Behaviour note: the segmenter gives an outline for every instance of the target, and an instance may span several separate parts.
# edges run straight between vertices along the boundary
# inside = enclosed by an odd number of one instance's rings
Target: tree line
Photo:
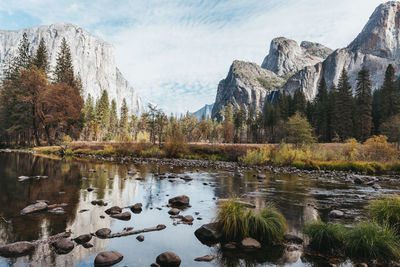
[[[400,141],[400,93],[399,84],[392,64],[387,67],[383,85],[372,93],[369,70],[363,69],[359,72],[353,94],[348,75],[345,69],[341,72],[338,84],[332,84],[329,91],[324,77],[319,83],[317,94],[313,101],[307,101],[302,90],[296,90],[293,95],[282,93],[272,102],[266,102],[262,111],[257,111],[252,105],[247,109],[243,105],[238,107],[228,103],[222,110],[223,120],[219,122],[213,119],[203,117],[200,121],[190,113],[178,116],[168,116],[155,105],[149,104],[145,113],[138,115],[130,113],[125,98],[118,111],[115,99],[110,100],[106,89],[97,100],[89,94],[84,102],[82,95],[82,86],[79,78],[74,75],[71,53],[67,41],[63,39],[57,55],[55,67],[50,70],[48,54],[43,38],[37,50],[33,52],[25,33],[20,42],[17,55],[10,60],[5,70],[0,89],[0,142],[9,145],[19,145],[32,146],[46,144],[58,144],[67,136],[75,140],[96,141],[144,141],[156,144],[170,141],[181,142],[272,143],[278,143],[283,141],[296,143],[307,142],[343,142],[352,137],[363,142],[372,135],[383,134],[389,137],[390,141]]]
[[[389,137],[389,141],[400,141],[400,89],[393,65],[388,65],[385,74],[383,85],[372,93],[372,90],[369,71],[364,68],[359,71],[354,93],[350,84],[347,72],[343,68],[337,85],[333,83],[329,90],[324,77],[320,80],[316,97],[313,101],[307,101],[302,90],[296,90],[293,95],[280,93],[278,98],[272,103],[266,102],[262,111],[255,113],[252,105],[247,112],[244,106],[234,108],[230,103],[223,109],[223,125],[225,142],[240,142],[257,143],[270,142],[274,143],[296,139],[296,135],[302,135],[300,131],[308,132],[320,142],[343,142],[352,137],[362,142],[374,135],[383,134]],[[310,135],[306,135],[305,140],[311,141]]]

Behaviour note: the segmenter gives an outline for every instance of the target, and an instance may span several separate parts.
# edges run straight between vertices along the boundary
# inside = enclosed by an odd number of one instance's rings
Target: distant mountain
[[[103,90],[107,90],[109,95],[110,100],[115,99],[119,108],[125,97],[130,111],[137,114],[143,111],[143,106],[140,98],[137,93],[125,78],[116,66],[115,59],[115,50],[113,46],[94,36],[77,26],[70,24],[54,24],[47,26],[37,26],[17,31],[0,31],[0,77],[5,65],[10,57],[15,55],[20,41],[24,32],[27,33],[28,40],[30,41],[34,50],[38,47],[41,37],[45,40],[50,59],[50,65],[54,67],[62,38],[65,37],[71,49],[72,56],[75,73],[81,77],[83,88],[83,93],[85,98],[89,93],[95,98],[99,98]]]
[[[312,100],[316,95],[319,81],[324,77],[329,87],[333,83],[338,83],[339,77],[343,67],[347,70],[354,91],[358,72],[364,67],[370,71],[372,86],[375,90],[382,85],[386,69],[389,64],[393,65],[398,75],[400,71],[400,2],[391,1],[380,5],[375,10],[360,34],[345,48],[338,49],[334,51],[318,43],[303,41],[299,46],[295,41],[282,37],[276,38],[271,41],[269,53],[265,58],[260,68],[257,64],[237,61],[233,63],[226,78],[219,83],[214,107],[212,113],[213,118],[221,119],[221,109],[230,102],[237,107],[243,104],[247,110],[251,104],[260,112],[265,102],[276,98],[279,92],[285,91],[292,94],[297,90],[303,90],[307,100]],[[245,75],[237,74],[245,72]]]
[[[198,120],[201,120],[203,116],[203,114],[205,119],[211,118],[211,114],[214,104],[207,105],[206,103],[206,105],[195,112],[191,113],[194,115],[195,115]]]
[[[318,83],[323,76],[329,86],[333,83],[338,83],[339,77],[343,67],[347,70],[354,91],[358,72],[364,67],[369,70],[371,76],[372,88],[375,89],[381,86],[383,82],[386,68],[388,64],[392,64],[399,75],[400,55],[400,2],[395,1],[391,1],[380,5],[376,8],[372,15],[360,34],[345,48],[337,49],[322,62],[306,67],[291,77],[283,87],[287,92],[292,93],[296,90],[303,90],[308,100],[313,99],[316,95]]]
[[[261,67],[254,63],[239,61],[234,61],[225,79],[221,80],[218,86],[217,94],[215,104],[212,113],[212,117],[222,120],[221,111],[223,107],[230,103],[236,107],[243,106],[248,110],[251,104],[257,111],[262,111],[265,102],[268,95],[282,87],[286,82],[289,77],[299,70],[323,60],[333,51],[321,44],[304,41],[300,45],[295,41],[282,37],[272,39],[269,53],[265,58]]]

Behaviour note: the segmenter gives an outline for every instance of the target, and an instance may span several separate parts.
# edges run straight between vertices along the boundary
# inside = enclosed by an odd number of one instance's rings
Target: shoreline
[[[254,172],[253,176],[261,180],[260,175],[264,179],[263,173],[277,174],[278,173],[301,176],[306,175],[312,178],[338,178],[359,184],[364,184],[372,186],[378,182],[385,181],[396,180],[400,178],[400,175],[395,173],[387,174],[370,174],[358,172],[338,170],[308,170],[297,168],[294,166],[276,166],[272,165],[256,166],[248,166],[239,162],[231,161],[215,161],[207,159],[193,159],[171,158],[142,157],[126,156],[106,156],[95,154],[76,153],[66,158],[92,160],[102,162],[108,162],[118,164],[135,164],[139,165],[148,164],[156,164],[164,166],[188,168],[209,168],[222,170],[230,172],[240,177],[244,177],[244,172]],[[62,158],[59,152],[51,152],[45,153],[27,149],[0,149],[0,152],[11,153],[28,153],[38,155],[54,155]]]

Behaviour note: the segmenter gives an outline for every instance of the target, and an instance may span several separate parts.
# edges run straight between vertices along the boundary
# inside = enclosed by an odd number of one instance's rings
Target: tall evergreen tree
[[[47,74],[49,70],[48,54],[45,42],[43,38],[41,38],[38,48],[35,55],[32,60],[32,64],[36,66],[37,68],[42,70]]]
[[[111,102],[110,117],[110,131],[114,137],[116,133],[118,128],[118,122],[117,109],[117,105],[115,100],[114,98]]]
[[[54,72],[54,76],[55,82],[60,83],[65,83],[73,87],[76,87],[72,60],[70,48],[65,38],[63,38],[61,44],[60,49],[57,56],[55,69]]]
[[[120,133],[123,137],[127,132],[128,128],[128,118],[129,114],[127,105],[125,97],[122,102],[120,113],[120,121],[119,123]]]
[[[107,129],[109,128],[110,120],[110,109],[109,105],[110,105],[109,101],[108,92],[104,89],[100,98],[96,104],[96,120],[101,130],[102,129]]]
[[[337,126],[336,130],[341,140],[343,141],[353,136],[353,113],[352,115],[353,107],[353,99],[352,94],[351,87],[347,73],[347,72],[344,68],[339,79],[337,90],[337,94],[335,98],[335,116],[337,120]]]
[[[364,141],[371,136],[372,122],[372,100],[371,85],[369,73],[367,69],[363,68],[358,74],[357,81],[356,93],[355,120],[356,130],[356,134],[359,140]]]
[[[294,115],[297,112],[299,112],[304,115],[306,111],[306,99],[303,91],[301,90],[296,90],[293,95],[292,103],[291,103],[290,107],[291,109],[290,116]]]
[[[15,62],[17,65],[18,69],[27,69],[31,66],[32,60],[32,50],[29,42],[26,33],[23,33],[22,39],[20,42],[18,49],[18,55],[16,59],[15,58]]]
[[[328,92],[326,82],[323,76],[318,87],[318,91],[315,100],[315,108],[313,118],[313,124],[316,129],[316,133],[318,137],[319,141],[325,142],[329,141],[329,125],[328,127],[329,119],[329,103]]]
[[[384,82],[381,89],[383,102],[381,116],[382,119],[385,120],[400,112],[400,95],[399,93],[395,75],[395,71],[392,65],[390,63],[386,69]]]

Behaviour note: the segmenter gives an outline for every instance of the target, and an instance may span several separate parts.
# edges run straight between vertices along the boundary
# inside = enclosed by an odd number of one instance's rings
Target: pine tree
[[[98,124],[101,130],[106,131],[106,129],[109,129],[110,121],[110,111],[108,93],[106,90],[103,90],[102,94],[99,100],[97,101],[96,106],[96,121]]]
[[[337,91],[335,110],[337,121],[337,132],[341,140],[343,141],[353,136],[353,113],[352,115],[353,107],[353,99],[352,94],[351,87],[347,73],[345,69],[343,69],[341,75],[339,79]]]
[[[356,133],[359,140],[364,141],[371,136],[372,122],[372,105],[371,84],[369,76],[369,73],[367,69],[363,68],[358,74],[356,92],[356,107],[355,112],[356,120],[355,118],[356,129]]]
[[[32,60],[32,50],[26,34],[27,33],[23,33],[22,39],[20,42],[18,49],[18,54],[17,58],[13,61],[16,63],[18,69],[27,69],[31,66]]]
[[[400,112],[400,97],[396,80],[394,67],[390,64],[389,64],[386,71],[385,76],[384,82],[381,89],[382,93],[383,102],[381,116],[382,119],[385,120]]]
[[[118,124],[117,109],[117,105],[115,100],[114,98],[111,102],[110,117],[110,134],[111,132],[114,138],[116,133],[117,132],[118,126]]]
[[[315,100],[314,99],[315,108],[313,116],[313,124],[316,129],[316,133],[318,137],[319,141],[326,142],[329,140],[329,129],[328,125],[329,121],[329,103],[328,92],[326,82],[323,76],[318,87],[318,91]]]
[[[36,66],[37,68],[42,70],[47,74],[49,69],[48,54],[45,42],[43,38],[41,38],[38,49],[37,50],[35,55],[32,60],[32,64]]]
[[[380,131],[380,126],[383,122],[382,113],[383,100],[382,93],[382,89],[378,89],[374,91],[372,99],[372,114],[373,128],[372,130],[374,135],[379,135]]]
[[[60,50],[57,55],[56,64],[54,72],[54,76],[55,82],[60,83],[65,83],[73,87],[76,87],[73,67],[71,54],[70,47],[69,47],[65,38],[63,38],[61,43]]]
[[[233,115],[232,105],[233,104],[229,103],[224,107],[223,113],[224,113],[223,119],[224,117],[223,124],[222,122],[223,128],[224,140],[229,143],[233,141],[234,135]]]
[[[306,108],[306,99],[303,91],[301,90],[296,90],[293,95],[292,103],[290,106],[292,110],[290,113],[290,116],[294,115],[297,112],[301,112],[299,113],[305,114]]]
[[[337,88],[335,84],[336,83],[332,83],[328,94],[329,102],[329,109],[328,113],[329,117],[328,118],[328,128],[329,136],[328,141],[338,141],[339,138],[337,130],[338,128],[338,122],[339,118],[337,117],[338,113],[336,104],[337,100],[337,93],[338,95]]]
[[[128,126],[128,118],[129,114],[128,113],[128,109],[125,97],[122,102],[121,108],[120,111],[120,121],[119,123],[120,133],[123,137],[124,136],[127,134]]]

